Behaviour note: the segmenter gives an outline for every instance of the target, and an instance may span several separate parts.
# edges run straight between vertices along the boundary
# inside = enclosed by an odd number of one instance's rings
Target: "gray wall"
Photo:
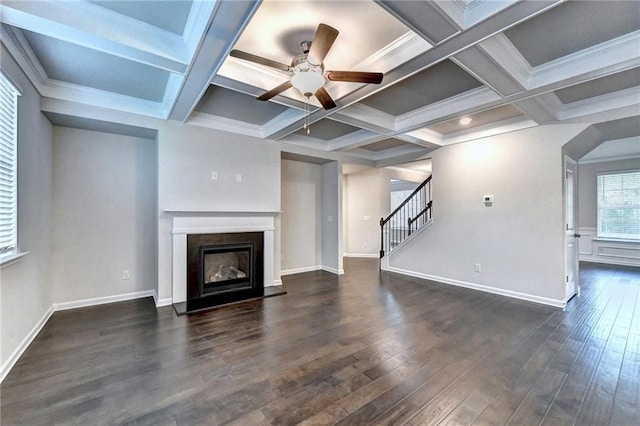
[[[561,147],[584,129],[584,125],[549,125],[441,148],[433,152],[433,198],[434,208],[433,225],[389,257],[390,266],[455,284],[489,288],[504,294],[527,295],[531,299],[553,304],[564,301],[564,244],[563,159]],[[495,200],[492,207],[485,207],[482,200],[484,194],[493,194]],[[481,272],[474,272],[475,263],[481,264]]]
[[[337,162],[331,162],[322,165],[322,249],[322,264],[323,268],[331,272],[338,273],[343,273],[343,264],[342,257],[343,253],[342,242],[342,188],[343,182],[341,170],[341,164]]]
[[[156,196],[157,192],[156,177],[157,146],[155,141],[112,134],[54,126],[54,240],[56,249],[53,256],[54,302],[58,303],[118,295],[156,289]],[[121,273],[129,270],[130,279],[124,280]]]
[[[284,273],[289,273],[307,269],[317,269],[321,267],[322,217],[321,213],[322,197],[322,166],[317,164],[287,160],[282,160],[282,172],[281,193],[282,203],[280,223],[281,235],[281,266]]]
[[[578,171],[579,187],[578,185],[579,197],[579,227],[597,228],[597,223],[596,177],[599,172],[608,172],[640,169],[640,158],[610,161],[583,164],[579,164]]]
[[[38,324],[50,308],[52,301],[52,285],[50,271],[52,244],[53,191],[52,180],[52,127],[39,110],[40,97],[28,80],[2,45],[2,70],[18,87],[22,94],[18,102],[18,237],[19,250],[31,252],[17,262],[3,268],[0,272],[0,365],[5,366],[11,356],[21,343]]]
[[[171,264],[171,217],[165,210],[180,210],[216,212],[280,212],[281,151],[278,143],[245,136],[173,122],[165,122],[160,127],[158,137],[158,296],[163,301],[172,298]],[[274,271],[280,271],[278,255],[274,257]],[[212,171],[218,172],[218,180],[211,180]],[[236,182],[236,176],[239,172],[242,176],[242,182]]]

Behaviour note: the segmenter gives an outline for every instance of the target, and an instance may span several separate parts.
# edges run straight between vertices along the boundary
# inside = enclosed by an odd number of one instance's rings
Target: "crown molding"
[[[262,138],[262,131],[261,126],[227,118],[194,111],[185,123],[186,124],[215,129],[238,134],[241,134],[258,138]]]
[[[529,82],[529,89],[539,88],[561,82],[566,86],[574,84],[579,81],[597,78],[628,69],[640,66],[640,55],[638,55],[638,47],[640,43],[640,30],[634,32],[549,62],[534,68],[530,73]]]
[[[624,118],[629,116],[629,112],[633,115],[640,115],[640,86],[637,86],[615,92],[574,102],[569,104],[565,104],[558,117],[561,121],[578,119],[609,112],[621,111],[620,118]],[[615,119],[610,116],[609,119]]]
[[[328,143],[328,149],[332,151],[341,151],[350,150],[384,140],[390,138],[387,136],[373,133],[366,130],[359,130],[334,139]]]
[[[395,117],[379,110],[360,103],[356,103],[349,106],[332,115],[332,118],[338,121],[355,126],[362,127],[375,132],[383,133],[395,130]]]
[[[396,131],[404,133],[422,127],[426,127],[436,122],[443,121],[457,116],[463,114],[474,112],[486,104],[492,102],[498,101],[502,98],[490,89],[485,87],[480,87],[447,99],[426,106],[399,116],[396,120]]]

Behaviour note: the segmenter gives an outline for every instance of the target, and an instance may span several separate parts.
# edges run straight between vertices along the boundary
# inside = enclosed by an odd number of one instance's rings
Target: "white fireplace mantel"
[[[171,233],[172,237],[172,302],[177,303],[186,301],[187,273],[187,234],[206,234],[244,232],[264,232],[264,287],[274,286],[274,269],[275,247],[274,239],[275,217],[280,211],[201,211],[165,210],[165,213],[172,217]]]

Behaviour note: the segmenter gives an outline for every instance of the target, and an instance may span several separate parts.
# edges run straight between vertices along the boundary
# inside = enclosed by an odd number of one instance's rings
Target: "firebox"
[[[193,234],[187,235],[187,296],[186,311],[193,311],[228,303],[259,297],[264,295],[263,233],[259,232],[251,233]]]

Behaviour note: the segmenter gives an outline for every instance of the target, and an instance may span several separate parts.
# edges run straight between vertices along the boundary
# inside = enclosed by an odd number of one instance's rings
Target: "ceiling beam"
[[[203,35],[202,39],[186,74],[183,83],[171,108],[168,118],[184,122],[195,108],[198,102],[203,95],[233,46],[253,15],[260,5],[259,1],[252,2],[246,1],[226,1],[217,2],[218,6],[214,11],[207,29]]]

